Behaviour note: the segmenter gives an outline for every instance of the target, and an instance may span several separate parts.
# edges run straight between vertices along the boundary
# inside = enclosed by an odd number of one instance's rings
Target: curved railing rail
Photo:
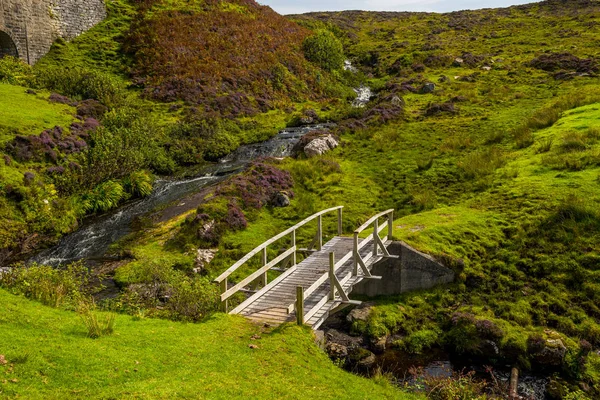
[[[321,250],[323,243],[323,226],[322,219],[323,215],[332,212],[337,211],[337,230],[338,235],[342,235],[342,212],[343,206],[339,206],[324,210],[310,216],[299,223],[266,241],[248,253],[213,281],[221,284],[221,294],[220,299],[222,304],[222,308],[226,313],[228,305],[226,301],[249,284],[257,279],[261,278],[263,287],[267,285],[268,281],[267,276],[268,271],[276,267],[282,263],[291,261],[292,267],[296,265],[296,256],[298,251],[310,251],[313,246],[318,250]],[[228,285],[228,280],[229,276],[260,252],[262,252],[262,267],[249,275],[229,289]],[[317,231],[314,242],[306,249],[299,249],[296,245],[296,232],[297,230],[317,218]],[[291,247],[269,262],[267,255],[267,250],[268,246],[287,236],[291,236]]]

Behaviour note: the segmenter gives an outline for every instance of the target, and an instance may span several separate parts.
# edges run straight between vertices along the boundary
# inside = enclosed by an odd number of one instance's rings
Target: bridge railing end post
[[[304,288],[301,286],[297,286],[296,289],[296,316],[297,324],[300,325],[304,325]]]

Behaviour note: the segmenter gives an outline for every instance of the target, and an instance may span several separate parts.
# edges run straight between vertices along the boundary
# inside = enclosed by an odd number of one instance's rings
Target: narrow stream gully
[[[246,168],[251,161],[264,157],[289,157],[293,148],[302,136],[315,130],[332,127],[328,124],[285,129],[274,137],[262,143],[241,146],[218,163],[207,167],[197,177],[181,180],[158,179],[150,196],[127,204],[112,212],[89,221],[76,231],[62,238],[58,244],[37,254],[29,261],[41,264],[55,266],[81,260],[94,264],[105,260],[110,245],[129,234],[135,231],[135,220],[157,209],[180,201],[177,212],[180,214],[191,209],[181,202],[190,196]]]

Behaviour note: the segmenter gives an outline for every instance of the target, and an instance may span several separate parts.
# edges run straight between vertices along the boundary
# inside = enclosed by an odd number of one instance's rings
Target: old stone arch
[[[6,32],[0,30],[0,58],[6,56],[10,56],[17,57],[19,56],[17,48],[14,41],[12,39]]]

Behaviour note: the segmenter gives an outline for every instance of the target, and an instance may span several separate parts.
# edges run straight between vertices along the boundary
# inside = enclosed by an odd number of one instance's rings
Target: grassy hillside
[[[83,323],[75,313],[48,308],[0,290],[0,354],[7,363],[0,362],[0,397],[36,399],[82,398],[137,398],[144,399],[167,398],[238,399],[311,399],[317,397],[327,399],[404,399],[417,398],[400,392],[381,379],[381,384],[355,376],[336,367],[314,343],[310,331],[291,326],[274,330],[253,325],[242,318],[218,315],[201,324],[185,324],[149,319],[136,320],[128,316],[118,316],[115,323],[115,334],[95,340],[88,338]]]
[[[317,210],[344,204],[345,231],[350,231],[379,210],[396,209],[395,235],[457,270],[457,283],[440,289],[378,300],[367,322],[352,328],[370,340],[397,334],[396,346],[410,353],[440,346],[456,356],[495,366],[515,365],[526,371],[540,371],[552,378],[552,395],[558,399],[581,387],[580,398],[596,398],[600,392],[600,274],[600,107],[598,38],[600,7],[596,0],[550,1],[505,9],[470,11],[445,14],[341,12],[293,16],[297,26],[253,2],[166,1],[132,2],[112,0],[109,19],[70,44],[58,43],[38,68],[47,72],[64,63],[73,74],[45,85],[79,101],[86,100],[72,82],[101,82],[107,93],[91,93],[97,101],[106,98],[116,101],[100,118],[98,152],[85,152],[86,157],[60,153],[57,161],[44,158],[46,148],[26,147],[35,158],[23,163],[10,154],[11,176],[21,188],[3,192],[7,240],[53,234],[77,215],[103,211],[136,194],[126,192],[135,177],[143,188],[150,178],[144,170],[167,173],[218,158],[241,143],[257,140],[314,108],[320,119],[336,118],[342,146],[319,159],[292,159],[255,163],[250,170],[221,184],[199,209],[167,221],[155,216],[143,221],[143,229],[113,247],[120,260],[106,267],[124,289],[118,299],[107,306],[119,311],[197,321],[215,309],[215,288],[209,282],[253,247]],[[124,354],[156,359],[156,354],[135,349],[135,329],[163,332],[173,326],[182,342],[220,332],[231,339],[227,360],[238,359],[251,372],[247,338],[259,329],[221,314],[200,325],[180,325],[163,321],[134,321],[120,315],[115,336],[93,341],[78,336],[73,314],[41,309],[56,338],[63,346],[88,343],[92,353],[122,345]],[[346,54],[361,71],[352,79],[341,71],[326,72],[307,62],[297,53],[309,30],[327,29],[344,43]],[[315,351],[313,365],[316,385],[296,393],[335,397],[341,377],[350,379],[346,392],[368,397],[371,385],[335,370]],[[293,365],[287,354],[314,347],[286,348],[275,355],[277,343],[309,343],[307,334],[290,328],[262,336],[274,360]],[[377,94],[364,109],[351,110],[338,82],[357,83],[364,77]],[[172,311],[181,304],[143,291],[149,284],[168,289],[202,309],[200,313]],[[129,392],[169,397],[169,381],[160,390],[146,385],[159,380],[157,368],[145,380],[133,382]],[[48,122],[36,122],[36,130],[71,121],[62,112],[72,108],[45,104],[44,95],[36,98],[41,111],[53,106]],[[159,359],[187,379],[185,344],[163,340],[176,355],[174,365]],[[199,275],[192,273],[197,249],[219,248],[216,258]],[[540,356],[540,345],[558,340],[565,346],[564,355],[550,365]],[[118,392],[104,380],[103,364],[90,363],[92,382],[109,397]],[[290,207],[273,209],[266,199],[277,190],[294,192]],[[30,322],[13,315],[7,324],[10,336]],[[65,180],[44,172],[51,167],[66,167]],[[257,390],[259,375],[248,371],[248,390]],[[218,393],[230,393],[236,375],[230,374]],[[277,374],[271,389],[284,392],[285,379]],[[8,299],[34,314],[32,304],[4,295]],[[70,390],[85,390],[63,377],[55,378]],[[267,357],[259,360],[264,373],[275,374]],[[88,168],[73,174],[68,168],[75,160]],[[238,37],[241,46],[218,42],[227,36]],[[334,375],[334,389],[325,389],[325,375]],[[23,174],[28,168],[36,172],[35,186]],[[241,27],[262,34],[242,36]],[[204,34],[190,38],[189,26]],[[490,340],[499,352],[488,353]],[[61,317],[68,329],[51,319]],[[45,204],[49,192],[58,198]],[[32,383],[42,396],[45,387]],[[6,88],[23,96],[24,89]],[[73,356],[68,362],[85,362]]]

